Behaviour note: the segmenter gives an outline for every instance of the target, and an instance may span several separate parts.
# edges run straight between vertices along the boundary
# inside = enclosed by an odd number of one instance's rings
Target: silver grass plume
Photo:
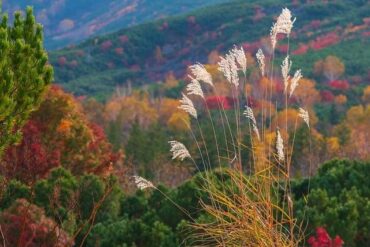
[[[308,111],[303,109],[304,108],[299,108],[299,112],[298,116],[302,118],[305,123],[306,123],[308,127],[310,127],[309,122],[309,115]]]
[[[259,141],[260,139],[259,132],[257,127],[257,123],[255,118],[253,112],[252,108],[251,108],[247,106],[246,107],[246,108],[243,114],[252,121],[252,124],[253,130],[255,133],[258,139]]]
[[[151,182],[147,180],[142,177],[138,176],[133,176],[133,177],[135,181],[136,186],[141,190],[144,190],[148,188],[155,188],[155,187]]]
[[[191,156],[189,152],[185,146],[185,145],[177,141],[169,141],[169,143],[171,146],[170,152],[172,152],[172,159],[174,159],[178,158],[182,161],[186,158],[191,158]]]
[[[229,83],[230,83],[236,87],[240,86],[239,85],[238,69],[235,59],[236,61],[234,54],[231,52],[230,52],[224,57],[220,57],[221,61],[218,63],[219,67],[218,70],[222,72]]]
[[[212,80],[212,78],[210,74],[202,64],[198,63],[189,67],[189,68],[191,72],[195,78],[195,79],[199,81],[203,81],[204,83],[208,84],[213,87],[214,87]]]
[[[280,161],[284,161],[284,147],[283,140],[280,133],[279,129],[277,129],[276,146],[277,154],[279,162]]]
[[[240,67],[244,74],[246,74],[247,65],[247,61],[243,47],[239,47],[241,48],[239,50],[235,45],[234,47],[231,51],[231,52],[234,56],[236,61]]]
[[[289,73],[292,63],[289,59],[289,54],[283,61],[281,66],[281,70],[284,82],[284,92],[286,92],[288,87],[289,79]]]
[[[260,49],[259,49],[256,54],[257,61],[259,66],[260,72],[261,70],[261,75],[264,76],[265,72],[265,57],[262,50]]]
[[[292,79],[291,80],[290,89],[290,93],[289,97],[291,96],[298,85],[298,81],[302,78],[301,70],[297,70],[294,75]]]
[[[200,84],[198,80],[189,75],[190,80],[191,78],[191,83],[188,84],[186,88],[188,95],[197,95],[204,99],[204,95]]]
[[[273,49],[275,49],[277,41],[276,37],[278,33],[286,34],[289,37],[291,30],[296,19],[295,17],[292,21],[292,16],[290,10],[286,8],[284,8],[278,18],[276,23],[274,23],[271,29],[270,34],[271,41]]]
[[[192,116],[197,119],[197,112],[192,101],[183,93],[182,94],[183,98],[180,101],[181,105],[178,108],[183,110]]]

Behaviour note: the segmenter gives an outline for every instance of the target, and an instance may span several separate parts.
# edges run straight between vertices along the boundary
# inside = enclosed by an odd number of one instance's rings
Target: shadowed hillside
[[[45,29],[45,44],[47,48],[52,49],[65,46],[69,44],[83,40],[93,35],[110,32],[149,21],[186,12],[203,6],[228,1],[226,0],[209,0],[205,1],[195,0],[158,0],[154,1],[148,0],[70,0],[21,0],[17,1],[9,0],[3,0],[3,11],[10,13],[18,10],[22,10],[29,5],[34,7],[36,18],[39,22],[43,24]]]
[[[241,1],[210,7],[186,15],[161,20],[122,30],[112,34],[89,40],[75,47],[64,49],[51,53],[51,59],[56,68],[56,81],[61,84],[68,90],[80,95],[96,95],[103,96],[109,94],[117,85],[121,85],[131,81],[137,86],[145,83],[163,80],[167,71],[174,71],[178,78],[182,76],[187,65],[197,61],[206,62],[209,54],[213,51],[223,52],[236,44],[241,44],[247,52],[254,54],[259,46],[267,48],[267,28],[272,22],[271,16],[283,7],[278,1],[265,0],[263,1]],[[370,4],[366,1],[351,1],[352,5],[343,0],[332,3],[288,4],[294,15],[299,16],[295,24],[295,31],[291,36],[291,44],[290,49],[295,57],[295,66],[304,68],[303,72],[307,76],[312,76],[313,62],[332,53],[343,60],[346,66],[346,75],[366,75],[370,61],[369,50],[364,48],[369,46],[370,22],[369,18]],[[278,53],[285,54],[288,46],[283,41],[277,49]]]

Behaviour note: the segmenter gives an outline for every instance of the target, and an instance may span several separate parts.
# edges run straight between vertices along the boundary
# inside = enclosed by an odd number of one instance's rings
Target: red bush
[[[286,44],[281,44],[280,46],[279,44],[277,48],[279,52],[283,53],[287,53],[288,49],[288,45]]]
[[[345,90],[349,89],[350,85],[349,85],[348,81],[344,80],[335,80],[330,82],[329,81],[329,86],[335,89],[344,90]]]
[[[365,38],[370,37],[370,31],[366,31],[361,34],[363,38],[364,37]]]
[[[122,44],[123,44],[129,41],[129,39],[127,35],[123,35],[119,36],[119,39]]]
[[[58,58],[58,63],[60,66],[64,66],[67,62],[67,58],[63,56]]]
[[[254,54],[254,52],[255,54],[260,47],[261,47],[261,43],[258,41],[257,41],[250,43],[246,42],[242,44],[242,45],[244,49],[245,50],[249,52]]]
[[[196,17],[194,16],[188,16],[187,20],[189,24],[195,24],[196,22]]]
[[[100,45],[102,46],[100,46],[103,51],[105,51],[109,50],[112,46],[112,44],[113,46],[112,41],[108,40],[106,41],[105,41]]]
[[[118,55],[122,55],[124,50],[122,47],[119,47],[115,49],[115,53]]]
[[[316,230],[316,236],[311,236],[308,240],[308,244],[312,247],[342,247],[344,243],[344,241],[338,236],[337,236],[332,240],[326,230],[322,227],[318,227]]]
[[[321,100],[324,102],[331,102],[333,101],[335,97],[333,93],[327,90],[322,90],[320,94],[321,94]]]
[[[292,54],[297,55],[305,54],[308,50],[309,49],[309,45],[304,44],[300,44],[300,45],[296,50],[292,51]]]
[[[332,32],[325,34],[326,35],[319,36],[313,41],[310,42],[310,45],[312,49],[317,50],[322,49],[329,46],[333,45],[339,42],[340,40],[340,38],[336,32]]]
[[[83,57],[85,54],[86,53],[82,50],[77,50],[75,53],[75,55],[79,57]]]
[[[76,60],[72,60],[69,64],[70,67],[74,67],[73,68],[78,66],[78,62]]]
[[[218,108],[227,110],[232,109],[232,108],[234,104],[234,99],[230,97],[222,96],[210,96],[206,98],[206,106],[210,109],[218,109]]]

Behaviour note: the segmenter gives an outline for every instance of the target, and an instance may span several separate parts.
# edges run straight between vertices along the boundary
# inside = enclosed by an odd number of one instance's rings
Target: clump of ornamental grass
[[[225,110],[222,103],[218,102],[218,115],[212,114],[206,103],[206,92],[212,92],[217,96],[217,90],[206,67],[198,63],[189,67],[189,76],[190,82],[182,96],[180,108],[186,112],[192,117],[194,122],[189,128],[192,137],[199,154],[194,158],[185,145],[175,139],[169,142],[173,159],[190,160],[198,170],[203,181],[203,189],[209,194],[209,202],[201,202],[202,208],[207,217],[191,221],[192,234],[189,238],[189,245],[200,246],[297,246],[302,238],[302,227],[296,221],[293,214],[293,203],[290,190],[291,164],[294,142],[289,144],[289,133],[295,133],[295,129],[288,129],[288,121],[286,115],[286,123],[281,126],[274,126],[270,123],[274,113],[270,106],[262,106],[259,116],[255,116],[253,107],[248,104],[248,95],[246,90],[248,65],[245,52],[242,47],[234,47],[224,56],[219,58],[218,69],[224,76],[229,87],[235,103],[231,114]],[[274,71],[274,51],[278,41],[277,35],[285,35],[288,40],[295,21],[288,9],[284,8],[271,29],[270,34],[272,51],[269,56],[265,55],[262,49],[257,50],[256,57],[261,76],[269,80],[269,86],[264,93],[261,100],[272,100],[273,80],[275,75],[280,73],[284,85],[283,100],[281,107],[276,104],[276,108],[287,110],[289,99],[299,85],[299,81],[302,77],[301,70],[296,70],[292,77],[291,72],[292,63],[288,52],[282,62],[280,72]],[[213,133],[213,143],[206,143],[199,119],[201,117],[210,121]],[[144,179],[136,177],[136,183],[142,189],[152,188],[157,189],[154,185]],[[309,128],[309,114],[304,108],[298,107],[299,116]],[[217,152],[217,164],[212,164],[208,149],[211,145],[215,145]],[[224,139],[218,138],[216,134],[216,122],[221,124],[223,131]],[[211,175],[216,170],[225,175],[217,178]],[[249,158],[243,158],[243,150],[248,150],[251,154]],[[205,109],[201,112],[197,108],[202,100]],[[249,137],[249,141],[245,143],[244,134]],[[206,86],[207,90],[203,91]]]

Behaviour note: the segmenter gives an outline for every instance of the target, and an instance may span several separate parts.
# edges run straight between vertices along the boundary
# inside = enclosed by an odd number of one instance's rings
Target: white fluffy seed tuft
[[[284,92],[286,92],[288,87],[290,75],[289,77],[290,68],[291,70],[292,63],[289,59],[289,54],[283,61],[281,67],[281,72],[283,77],[284,85]]]
[[[254,131],[258,139],[259,140],[260,140],[259,129],[258,131],[257,124],[256,119],[255,119],[252,108],[251,108],[247,106],[246,107],[246,108],[243,114],[249,119],[251,120],[252,124],[253,131]]]
[[[204,94],[202,90],[201,86],[198,80],[189,75],[190,80],[191,78],[191,83],[188,84],[186,88],[188,95],[195,95],[199,96],[204,99]]]
[[[151,182],[147,180],[142,177],[138,176],[133,176],[135,183],[138,189],[139,188],[140,190],[144,190],[148,188],[155,188],[155,187]]]
[[[224,57],[220,57],[221,61],[218,63],[219,67],[218,70],[222,72],[227,80],[227,81],[233,85],[237,88],[239,85],[238,67],[237,66],[235,57],[233,53],[231,52],[230,52]]]
[[[177,141],[169,141],[169,143],[171,146],[170,152],[172,152],[172,159],[174,159],[178,158],[182,161],[186,158],[191,158],[191,156],[189,152],[185,146],[185,145]]]
[[[291,80],[290,89],[290,93],[289,98],[294,92],[294,91],[299,84],[298,85],[299,80],[303,77],[301,73],[301,70],[297,70],[294,75],[292,79]]]
[[[292,16],[290,10],[286,8],[284,8],[278,18],[276,23],[274,23],[271,29],[270,34],[271,41],[273,49],[275,49],[277,41],[277,37],[275,36],[280,33],[285,34],[289,37],[291,30],[296,19],[295,17],[292,21]]]
[[[276,136],[277,134],[276,141],[276,147],[278,159],[280,161],[284,161],[284,147],[283,140],[282,138],[279,130],[277,130]]]
[[[189,68],[191,72],[195,78],[196,80],[201,81],[205,83],[210,85],[210,86],[214,87],[212,80],[212,78],[210,74],[202,64],[198,63],[189,67]]]
[[[261,70],[261,75],[264,76],[265,74],[265,57],[262,50],[260,49],[259,49],[256,54],[257,61],[259,66],[260,72]]]
[[[243,73],[246,74],[247,65],[247,61],[243,47],[239,47],[241,48],[239,50],[235,45],[234,47],[231,51],[232,54],[234,55],[235,59]]]
[[[197,119],[197,112],[192,101],[183,93],[182,95],[183,97],[180,101],[181,105],[178,108],[183,110],[192,116],[196,119]]]
[[[308,111],[303,109],[304,108],[299,108],[299,112],[298,116],[302,118],[305,123],[306,123],[308,127],[310,127],[309,122],[309,115]]]

